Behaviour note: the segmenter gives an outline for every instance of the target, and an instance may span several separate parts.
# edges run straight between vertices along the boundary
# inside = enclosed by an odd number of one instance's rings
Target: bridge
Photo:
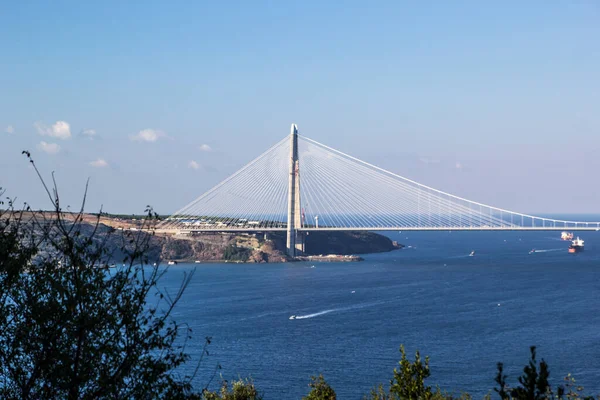
[[[388,231],[392,230],[411,231],[437,231],[442,230],[465,231],[486,231],[509,230],[521,231],[600,230],[600,222],[570,221],[540,217],[507,210],[473,201],[429,187],[346,154],[299,134],[296,124],[292,124],[290,134],[232,175],[157,225],[157,232],[175,234],[189,234],[209,232],[286,232],[288,255],[293,257],[304,250],[304,237],[312,231]]]

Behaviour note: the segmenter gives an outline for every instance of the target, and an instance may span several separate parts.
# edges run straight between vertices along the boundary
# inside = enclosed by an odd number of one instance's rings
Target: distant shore
[[[80,222],[83,233],[94,231],[95,223],[100,225],[95,234],[97,239],[106,239],[106,245],[116,261],[122,260],[124,255],[122,249],[124,241],[122,236],[128,232],[141,235],[148,235],[148,247],[145,252],[150,260],[163,260],[166,264],[170,261],[181,263],[275,263],[299,261],[336,262],[361,261],[360,254],[388,252],[404,247],[386,236],[373,232],[357,231],[326,231],[322,232],[312,231],[305,236],[304,251],[298,259],[292,259],[286,255],[286,240],[284,232],[254,233],[247,232],[231,233],[191,233],[182,235],[153,234],[144,229],[145,219],[137,217],[115,216],[84,214]],[[74,222],[72,215],[65,213],[64,221]],[[28,212],[25,220],[34,217],[35,212]]]

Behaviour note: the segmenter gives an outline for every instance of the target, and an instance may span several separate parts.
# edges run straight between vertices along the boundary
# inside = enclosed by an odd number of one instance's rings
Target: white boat
[[[291,320],[295,320],[296,319],[296,315],[292,315],[288,318]]]
[[[580,252],[584,250],[584,240],[582,240],[578,237],[574,240],[573,240],[571,245],[569,246],[568,251],[570,253],[575,253]]]
[[[168,265],[175,265],[178,263],[175,261],[168,261]]]
[[[474,250],[470,252],[472,253],[469,254],[469,256],[474,256],[475,255],[475,251]]]

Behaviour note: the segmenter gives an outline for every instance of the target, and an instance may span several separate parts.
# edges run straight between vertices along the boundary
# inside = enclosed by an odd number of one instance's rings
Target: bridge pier
[[[292,124],[290,135],[290,160],[288,190],[288,210],[287,227],[286,250],[288,256],[294,258],[300,252],[304,252],[304,241],[302,235],[298,230],[302,226],[301,215],[300,190],[299,164],[298,153],[298,132],[296,124]]]
[[[296,230],[296,237],[295,256],[297,256],[304,255],[305,249],[305,242],[306,232]]]

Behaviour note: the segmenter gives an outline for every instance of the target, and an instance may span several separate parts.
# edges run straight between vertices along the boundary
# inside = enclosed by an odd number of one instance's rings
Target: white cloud
[[[202,144],[199,148],[201,151],[210,152],[212,151],[212,148],[207,144]]]
[[[190,168],[196,170],[200,169],[201,168],[200,164],[193,160],[188,163],[188,168]]]
[[[153,129],[145,129],[140,131],[135,135],[131,136],[131,140],[134,141],[139,141],[154,142],[161,138],[165,136],[165,134],[161,131]]]
[[[50,127],[48,127],[41,123],[37,121],[34,125],[40,135],[43,135],[53,137],[64,140],[71,138],[70,124],[65,121],[58,121]]]
[[[89,163],[90,166],[99,168],[103,168],[108,166],[108,164],[104,159],[98,158],[98,159]]]
[[[10,134],[14,133],[14,129],[12,125],[10,125],[6,127],[5,130],[6,133]]]
[[[37,145],[38,149],[47,153],[48,154],[55,154],[59,152],[60,151],[60,147],[58,144],[54,143],[48,143],[44,141],[42,141]]]
[[[80,135],[86,137],[91,140],[93,140],[97,133],[96,132],[94,129],[85,129],[81,131]]]

